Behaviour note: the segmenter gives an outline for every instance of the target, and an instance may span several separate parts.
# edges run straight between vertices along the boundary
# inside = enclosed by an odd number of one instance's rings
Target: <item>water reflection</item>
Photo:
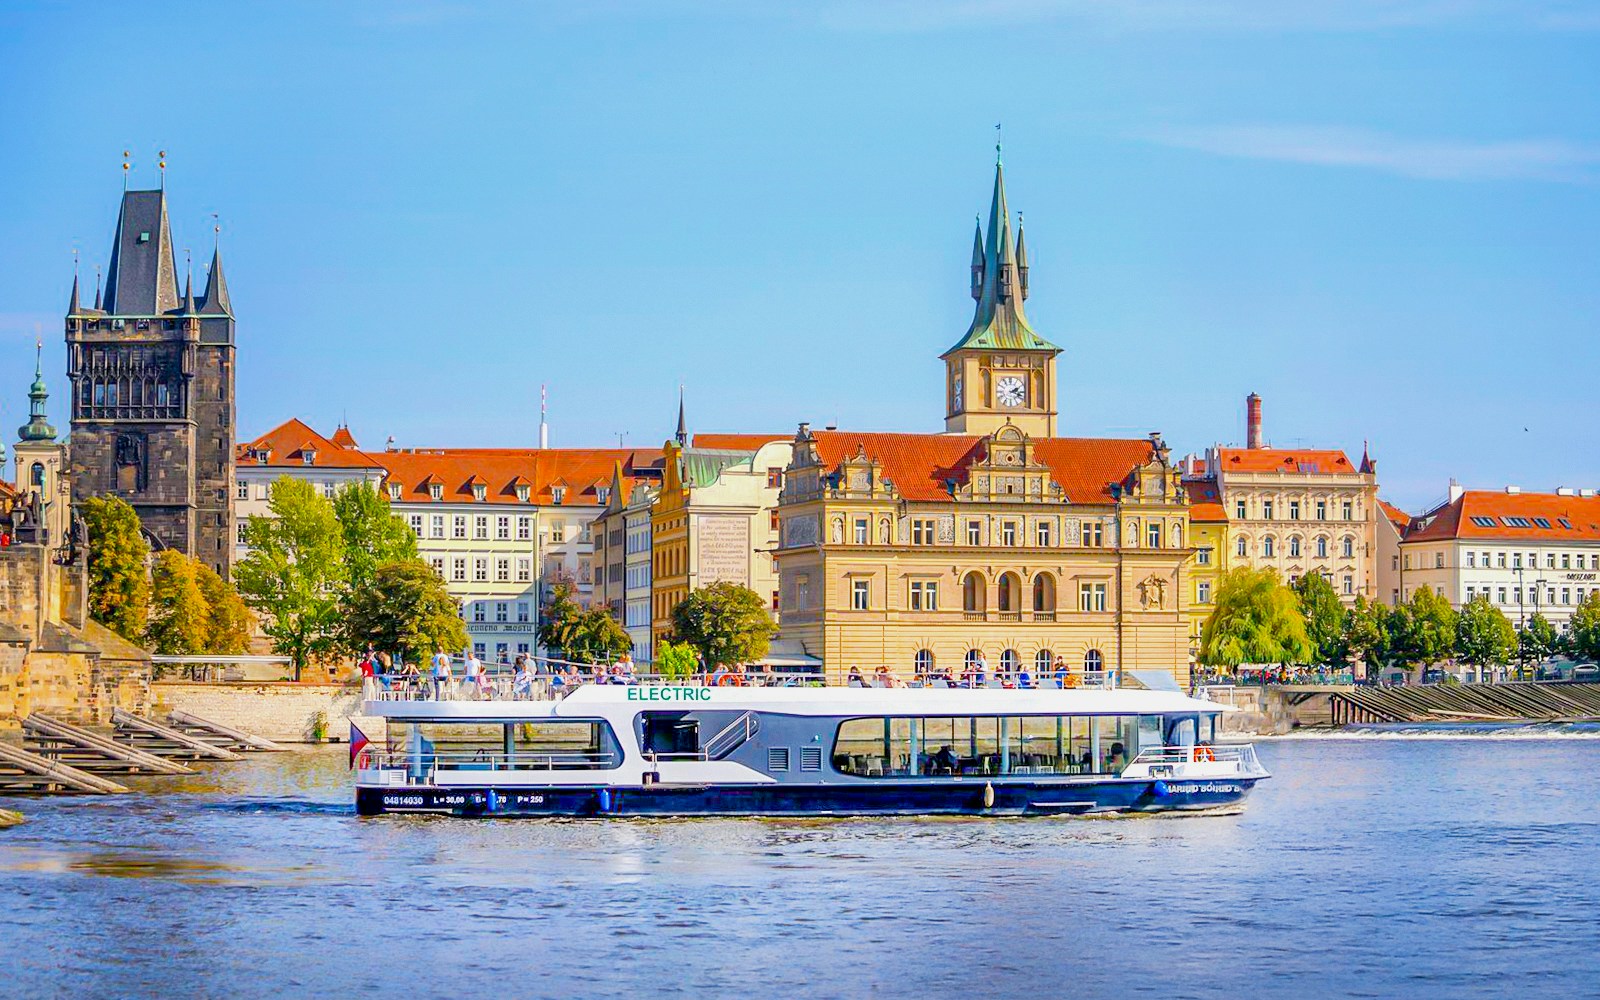
[[[144,779],[136,796],[27,801],[28,823],[0,834],[0,936],[16,967],[2,992],[107,995],[278,995],[351,990],[412,995],[701,995],[734,986],[747,997],[1109,994],[1121,996],[1581,995],[1600,975],[1592,929],[1600,829],[1592,783],[1600,742],[1360,740],[1269,743],[1261,754],[1273,773],[1241,815],[1205,818],[564,821],[354,817],[342,748],[256,756],[182,777]]]

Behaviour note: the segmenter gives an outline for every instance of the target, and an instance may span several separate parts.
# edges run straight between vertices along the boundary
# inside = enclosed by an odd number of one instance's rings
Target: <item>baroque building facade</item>
[[[972,273],[975,314],[966,334],[944,354],[946,434],[894,434],[798,429],[778,504],[781,638],[823,659],[830,681],[883,667],[902,677],[934,671],[956,675],[981,661],[991,672],[1052,669],[1059,659],[1075,672],[1152,670],[1188,681],[1191,622],[1189,494],[1163,440],[1057,438],[1056,347],[1034,332],[1022,309],[1030,286],[1025,241],[1008,216],[1003,168],[997,163],[988,225],[975,238]]]
[[[203,295],[197,300],[186,277],[181,293],[164,189],[123,193],[104,291],[97,288],[92,306],[81,303],[76,276],[65,323],[71,398],[70,474],[78,497],[116,494],[136,509],[146,533],[157,547],[173,548],[197,558],[227,578],[234,557],[235,322],[218,246],[214,252]]]

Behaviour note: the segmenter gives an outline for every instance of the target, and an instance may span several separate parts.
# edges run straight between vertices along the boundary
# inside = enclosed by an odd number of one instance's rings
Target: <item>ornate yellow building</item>
[[[842,680],[853,666],[868,674],[882,666],[903,677],[930,670],[957,674],[981,657],[989,670],[1040,669],[1061,657],[1074,670],[1168,670],[1183,683],[1188,680],[1191,586],[1188,493],[1159,433],[1142,440],[1055,438],[1057,348],[1033,332],[1021,308],[1028,290],[1027,259],[1019,222],[1013,244],[1001,168],[997,165],[990,220],[974,247],[972,289],[978,305],[966,335],[946,353],[946,434],[874,434],[799,429],[782,483],[778,561],[782,636],[823,659],[831,681]]]

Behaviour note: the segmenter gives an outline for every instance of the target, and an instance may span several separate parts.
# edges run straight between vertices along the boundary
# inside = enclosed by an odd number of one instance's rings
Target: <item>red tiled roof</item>
[[[1185,480],[1183,485],[1188,494],[1190,502],[1190,521],[1195,522],[1227,522],[1226,510],[1220,500],[1220,494],[1215,480],[1209,479]]]
[[[366,453],[345,447],[321,435],[299,419],[291,419],[255,439],[236,446],[236,461],[241,464],[260,465],[255,456],[264,449],[269,453],[265,467],[284,466],[305,467],[304,455],[308,450],[314,453],[310,466],[321,468],[373,468],[377,465]]]
[[[792,441],[794,436],[792,432],[771,435],[740,433],[716,433],[696,434],[692,436],[692,446],[696,448],[718,450],[748,451],[752,452],[769,443],[780,441]]]
[[[1335,449],[1224,448],[1219,450],[1218,466],[1220,472],[1286,472],[1302,474],[1349,474],[1357,471],[1343,451]]]
[[[1383,513],[1395,526],[1403,537],[1406,533],[1412,520],[1411,515],[1390,503],[1379,498],[1378,503]]]
[[[342,425],[335,430],[330,440],[335,444],[342,448],[353,450],[359,450],[359,447],[348,427]]]
[[[444,488],[439,502],[518,503],[516,486],[530,485],[529,504],[554,504],[553,486],[565,486],[564,505],[599,505],[598,489],[609,486],[614,465],[621,461],[624,474],[622,488],[630,491],[634,483],[633,470],[660,460],[660,452],[631,449],[529,449],[410,449],[375,453],[371,456],[388,471],[388,482],[400,482],[402,502],[433,502],[428,484],[437,480]],[[475,502],[472,485],[485,486],[485,500]]]
[[[815,432],[818,455],[830,469],[861,451],[882,464],[883,473],[908,500],[940,500],[948,497],[946,480],[967,481],[967,466],[982,458],[983,438],[977,436],[934,434],[860,433],[839,431]],[[1052,479],[1061,486],[1068,501],[1075,503],[1104,503],[1112,501],[1111,485],[1124,479],[1136,467],[1152,458],[1151,442],[1146,439],[1107,439],[1033,438],[1034,459],[1050,468]]]
[[[1426,523],[1407,534],[1406,541],[1432,541],[1465,538],[1548,541],[1600,541],[1600,496],[1566,496],[1548,493],[1508,493],[1493,491],[1465,491],[1460,498],[1423,516]],[[1485,523],[1476,523],[1473,518],[1484,519]],[[1508,523],[1508,519],[1517,519],[1516,523]]]

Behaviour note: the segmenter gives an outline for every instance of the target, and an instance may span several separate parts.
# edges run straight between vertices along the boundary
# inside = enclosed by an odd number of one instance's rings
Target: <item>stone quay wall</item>
[[[381,718],[360,716],[361,688],[352,684],[312,684],[285,682],[198,683],[175,681],[159,681],[151,685],[152,714],[162,718],[170,711],[181,711],[277,742],[312,742],[315,720],[320,712],[326,720],[326,736],[343,743],[349,736],[348,720],[353,720],[371,740],[383,740],[386,726]]]

